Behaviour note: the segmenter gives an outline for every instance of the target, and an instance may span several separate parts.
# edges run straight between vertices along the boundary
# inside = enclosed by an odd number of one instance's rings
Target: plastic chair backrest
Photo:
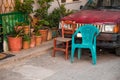
[[[74,35],[73,33],[74,38],[77,34],[77,33],[81,33],[82,37],[82,44],[90,44],[94,43],[94,37],[96,40],[96,36],[99,34],[99,30],[94,26],[89,24],[82,26],[78,28],[78,29],[75,33]]]

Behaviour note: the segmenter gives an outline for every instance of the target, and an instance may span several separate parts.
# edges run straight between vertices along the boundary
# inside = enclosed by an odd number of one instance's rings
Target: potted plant
[[[49,22],[49,26],[52,30],[52,34],[53,38],[57,36],[58,35],[57,32],[60,21],[61,17],[63,17],[73,13],[73,10],[66,9],[64,4],[63,4],[61,5],[60,6],[60,7],[54,9],[48,16],[47,21]]]
[[[38,0],[37,2],[39,6],[40,7],[36,10],[35,11],[35,15],[37,18],[38,20],[39,18],[38,25],[41,26],[40,30],[39,30],[42,36],[42,41],[44,41],[42,42],[47,41],[48,35],[48,31],[49,33],[48,29],[49,27],[48,28],[49,23],[48,19],[49,21],[48,17],[49,17],[48,9],[50,8],[51,4],[49,4],[55,0]],[[46,28],[47,25],[47,30]]]
[[[45,42],[43,41],[47,41],[48,29],[49,22],[44,19],[40,20],[39,20],[37,24],[37,26],[39,29],[39,31],[42,37],[42,41]]]
[[[23,37],[23,49],[28,49],[30,46],[30,35],[26,34],[24,34]]]
[[[35,47],[35,35],[32,34],[30,38],[30,48],[31,48]]]
[[[23,21],[22,27],[23,25],[24,34],[29,34],[30,32],[30,27],[28,23],[24,22]]]
[[[23,26],[23,22],[16,22],[15,25],[15,27],[14,27],[16,31],[22,29],[23,28],[22,24]]]
[[[35,45],[37,46],[41,44],[42,42],[42,37],[39,31],[39,27],[41,26],[34,26],[35,39]]]
[[[48,15],[48,19],[46,20],[50,23],[49,27],[50,25],[50,28],[57,27],[59,26],[59,24],[61,17],[63,17],[73,13],[73,10],[66,9],[65,6],[66,5],[61,4],[63,5],[59,5],[61,6],[57,8],[53,8],[55,9]]]
[[[8,44],[9,50],[13,52],[21,50],[22,46],[22,39],[23,29],[21,28],[22,29],[18,28],[17,29],[16,31],[15,28],[14,28],[12,32],[10,32],[7,38],[8,40]]]
[[[15,26],[15,30],[23,29],[24,33],[25,34],[29,34],[30,32],[30,27],[28,23],[26,22],[16,22]]]
[[[30,14],[33,13],[34,11],[33,11],[33,4],[34,4],[34,0],[15,0],[15,6],[14,6],[14,10],[15,12],[21,12],[26,15],[25,16],[27,19],[25,19],[26,23],[23,23],[23,25],[27,25],[28,23],[31,23],[32,18]],[[29,28],[27,27],[27,32],[30,29],[30,27]],[[26,30],[26,27],[25,27]],[[28,33],[25,33],[28,34]],[[26,23],[27,23],[27,24]]]

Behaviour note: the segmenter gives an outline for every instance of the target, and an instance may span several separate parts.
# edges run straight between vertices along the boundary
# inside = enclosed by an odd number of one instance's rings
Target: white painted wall
[[[80,5],[84,5],[88,0],[82,0],[78,1],[69,3],[64,3],[66,8],[68,9],[75,10],[80,10]],[[53,9],[59,7],[57,1],[58,0],[54,0],[54,2],[52,2],[52,6],[50,7],[49,12],[52,12]],[[61,3],[61,0],[58,1]]]
[[[69,3],[64,3],[66,8],[68,9],[75,10],[80,10],[80,5],[84,5],[88,0],[82,0],[78,1]],[[50,4],[53,6],[50,7],[49,12],[49,13],[53,11],[51,10],[55,10],[53,9],[59,7],[58,2],[57,4],[57,0],[53,0],[55,1]],[[40,7],[38,5],[36,2],[36,0],[35,0],[34,9],[34,10]],[[58,1],[61,3],[61,0]]]

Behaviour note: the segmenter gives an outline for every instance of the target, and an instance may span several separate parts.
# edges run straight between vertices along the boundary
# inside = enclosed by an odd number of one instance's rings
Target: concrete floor
[[[76,56],[75,59],[73,63],[70,63],[70,60],[65,60],[64,58],[64,54],[61,52],[56,53],[56,57],[51,57],[52,50],[49,50],[44,53],[46,54],[39,55],[36,57],[29,59],[24,60],[16,63],[13,65],[9,65],[9,67],[5,68],[1,68],[0,71],[0,80],[120,80],[120,57],[116,56],[113,54],[107,52],[103,53],[99,53],[97,57],[98,58],[97,63],[96,65],[92,65],[91,61],[91,57],[87,55],[89,55],[89,53],[85,52],[84,53],[81,57],[81,58],[79,61]]]

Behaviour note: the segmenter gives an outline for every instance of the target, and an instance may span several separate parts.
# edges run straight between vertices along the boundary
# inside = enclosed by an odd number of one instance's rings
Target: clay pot
[[[35,45],[37,46],[41,44],[42,42],[42,36],[35,36]]]
[[[32,36],[31,38],[30,45],[31,49],[33,47],[35,47],[35,36]]]
[[[44,29],[46,30],[39,30],[39,31],[42,36],[42,42],[43,42],[47,41],[48,31],[48,29]]]
[[[24,26],[24,34],[29,34],[30,33],[30,29],[29,26]]]
[[[8,36],[8,46],[10,51],[12,52],[16,52],[21,50],[22,46],[22,37],[16,37]]]
[[[30,44],[29,41],[23,41],[23,49],[27,49],[30,48]]]

